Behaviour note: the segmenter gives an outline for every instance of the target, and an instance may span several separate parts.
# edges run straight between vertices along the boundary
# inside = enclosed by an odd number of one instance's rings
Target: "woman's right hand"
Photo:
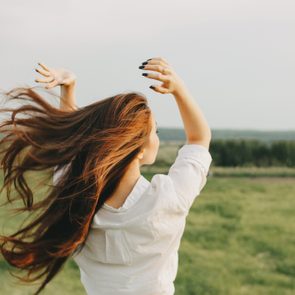
[[[150,88],[160,93],[166,94],[169,93],[176,95],[182,92],[185,87],[183,80],[178,76],[169,64],[164,58],[159,57],[155,57],[147,60],[148,61],[143,62],[139,68],[145,70],[149,70],[154,71],[157,73],[150,72],[141,74],[150,79],[154,79],[163,82],[161,85],[151,85]]]

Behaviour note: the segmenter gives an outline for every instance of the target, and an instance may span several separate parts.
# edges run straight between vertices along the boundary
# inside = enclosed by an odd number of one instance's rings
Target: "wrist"
[[[185,96],[188,96],[189,92],[187,88],[183,83],[182,85],[180,85],[174,90],[173,94],[175,97],[176,98],[181,98]]]
[[[60,86],[65,89],[67,89],[74,88],[76,85],[76,80],[72,80],[70,83],[66,84],[61,84]]]
[[[61,90],[60,103],[60,109],[64,110],[68,110],[71,111],[76,108],[75,103],[76,105],[75,91],[76,81],[72,80],[69,84],[62,84],[60,90]]]

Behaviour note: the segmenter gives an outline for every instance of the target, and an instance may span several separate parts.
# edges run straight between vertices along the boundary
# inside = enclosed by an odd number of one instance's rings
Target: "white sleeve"
[[[57,166],[55,166],[53,170],[53,176],[52,181],[53,185],[56,185],[57,181],[61,174],[61,171],[57,171],[56,173]]]
[[[184,210],[188,212],[193,203],[195,199],[200,193],[207,181],[207,176],[212,160],[211,154],[207,148],[201,145],[197,144],[184,144],[178,151],[177,157],[172,165],[169,170],[168,175],[173,185],[177,197],[177,201]]]
[[[69,165],[67,165],[65,166],[58,171],[56,171],[57,167],[56,165],[53,169],[53,173],[52,184],[55,185],[56,185],[57,181],[58,181],[59,177],[61,177],[64,172]]]

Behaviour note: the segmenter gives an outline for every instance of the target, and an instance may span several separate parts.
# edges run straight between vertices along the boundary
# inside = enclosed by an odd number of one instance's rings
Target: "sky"
[[[162,82],[142,77],[143,70],[138,69],[141,63],[152,57],[164,57],[183,80],[201,109],[211,129],[295,130],[295,0],[180,0],[151,0],[147,1],[129,0],[120,1],[108,0],[58,0],[45,1],[35,0],[2,0],[0,14],[0,88],[6,90],[19,86],[36,86],[41,84],[34,82],[35,78],[42,76],[35,71],[39,61],[50,67],[61,67],[73,71],[77,77],[76,97],[78,106],[83,106],[100,99],[126,91],[138,91],[146,95],[159,127],[184,127],[175,99],[172,94],[162,94],[154,91],[148,87]],[[54,88],[53,93],[60,94],[60,88]]]

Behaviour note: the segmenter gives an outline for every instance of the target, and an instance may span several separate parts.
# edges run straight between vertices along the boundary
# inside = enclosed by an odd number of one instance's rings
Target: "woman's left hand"
[[[35,82],[47,83],[46,87],[44,88],[49,89],[59,85],[63,86],[69,86],[76,83],[76,75],[72,72],[68,70],[61,68],[50,68],[41,63],[37,63],[42,67],[39,69],[35,68],[36,71],[47,78],[43,79],[35,78]]]

